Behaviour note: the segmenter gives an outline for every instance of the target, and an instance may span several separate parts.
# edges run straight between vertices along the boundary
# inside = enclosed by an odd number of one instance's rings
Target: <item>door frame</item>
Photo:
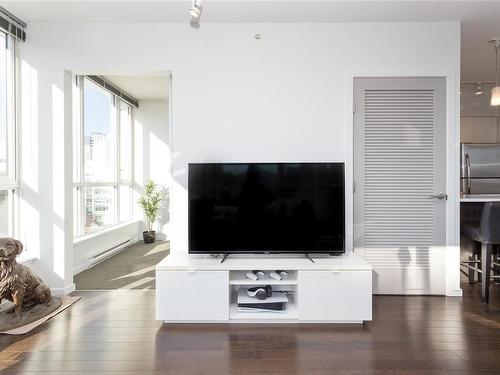
[[[446,207],[446,244],[443,249],[446,253],[445,275],[446,291],[446,296],[462,296],[462,291],[460,287],[460,188],[459,184],[460,172],[460,76],[458,70],[436,70],[431,72],[419,70],[412,71],[389,70],[385,71],[346,71],[344,84],[345,96],[344,110],[345,114],[345,156],[346,166],[345,183],[346,189],[345,193],[346,201],[346,252],[354,252],[353,242],[354,238],[354,195],[353,191],[354,171],[354,133],[353,129],[354,121],[354,78],[418,78],[445,78],[445,93],[446,107],[445,111],[446,181],[448,200]]]

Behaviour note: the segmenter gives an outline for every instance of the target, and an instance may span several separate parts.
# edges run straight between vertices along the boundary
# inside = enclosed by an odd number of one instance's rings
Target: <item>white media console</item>
[[[192,255],[181,253],[172,253],[156,266],[156,319],[169,323],[317,323],[325,322],[348,323],[361,323],[372,319],[372,266],[362,259],[352,254],[339,256],[313,256],[315,263],[300,255],[232,255],[222,263],[216,258],[206,255]],[[250,287],[259,285],[272,285],[273,290],[291,291],[291,297],[284,312],[242,312],[237,309],[236,296],[239,287]],[[265,270],[267,279],[255,281],[246,278],[246,272],[253,270]],[[287,278],[278,281],[268,278],[269,271],[286,270],[289,274]]]

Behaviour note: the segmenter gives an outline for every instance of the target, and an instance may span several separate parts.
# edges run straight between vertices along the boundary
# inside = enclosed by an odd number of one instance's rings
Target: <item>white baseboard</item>
[[[462,297],[463,295],[463,290],[461,289],[455,289],[457,290],[447,291],[446,296],[449,297]]]
[[[98,254],[94,256],[88,257],[88,268],[95,266],[120,253],[126,250],[136,243],[134,239],[130,239]]]
[[[77,284],[73,283],[68,286],[66,286],[64,290],[65,294],[68,294],[76,290],[76,285]]]
[[[51,288],[51,293],[56,296],[66,295],[76,290],[76,286],[75,283],[73,283],[69,285],[64,287],[65,288]]]

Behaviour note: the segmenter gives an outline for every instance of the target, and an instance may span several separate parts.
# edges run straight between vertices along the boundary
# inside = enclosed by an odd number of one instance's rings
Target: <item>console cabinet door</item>
[[[298,288],[298,312],[300,320],[345,321],[360,321],[372,319],[372,271],[299,271]]]
[[[229,316],[229,271],[163,271],[159,270],[157,274],[156,293],[157,297],[156,316],[157,320],[174,321],[209,321],[228,320]]]

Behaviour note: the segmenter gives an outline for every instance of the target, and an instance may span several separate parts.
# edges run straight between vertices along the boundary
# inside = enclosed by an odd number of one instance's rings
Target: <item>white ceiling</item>
[[[317,1],[313,0],[298,0],[292,1],[275,0],[202,0],[203,9],[202,22],[374,22],[471,20],[481,18],[492,18],[500,13],[500,1],[470,1],[450,0],[446,1],[400,0],[385,1],[373,0],[350,0],[346,1],[328,0]],[[168,22],[189,22],[188,10],[192,1],[180,0],[125,0],[104,0],[100,1],[84,0],[61,0],[57,1],[31,0],[0,1],[1,5],[25,21],[36,22]]]
[[[169,77],[165,75],[164,76],[152,75],[104,75],[105,78],[133,97],[138,100],[167,100],[169,92]]]
[[[326,0],[322,1],[306,0],[299,1],[269,0],[265,1],[257,0],[204,0],[201,23],[218,22],[224,23],[245,22],[379,22],[462,21],[462,80],[494,80],[494,49],[486,42],[493,37],[500,37],[500,1],[442,1],[438,0],[428,1],[419,0],[369,1],[350,0],[346,1]],[[131,1],[87,1],[83,0],[37,1],[0,1],[0,6],[4,7],[26,22],[97,22],[189,22],[188,8],[192,2],[181,0]]]

